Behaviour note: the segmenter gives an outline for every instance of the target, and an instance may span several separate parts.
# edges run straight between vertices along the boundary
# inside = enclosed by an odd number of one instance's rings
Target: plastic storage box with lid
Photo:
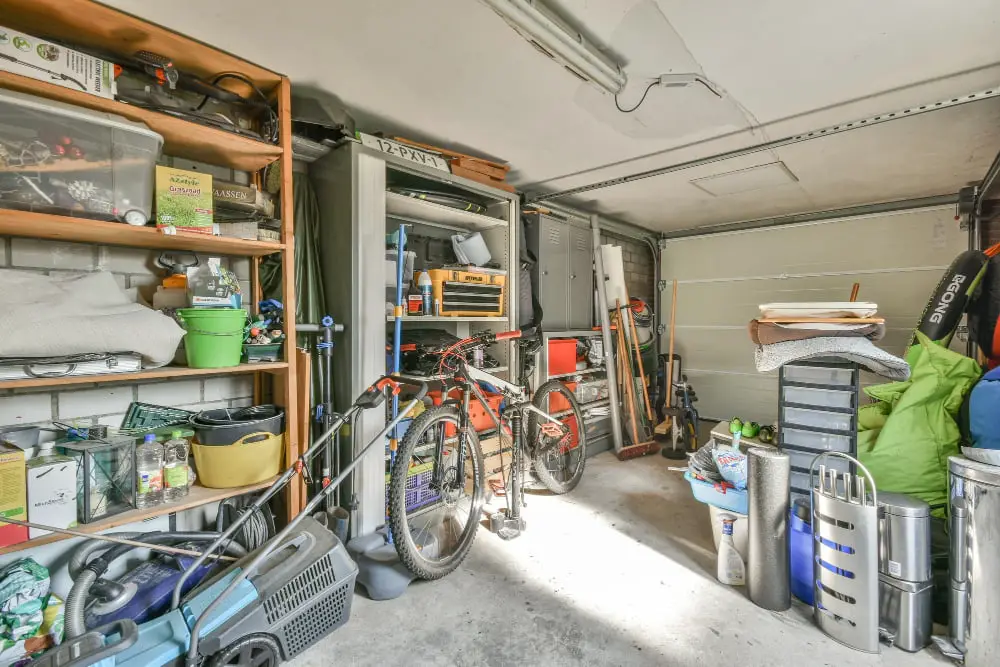
[[[113,114],[99,112],[8,90],[0,90],[0,207],[120,221],[135,225],[145,225],[151,217],[154,167],[163,143],[162,137],[145,126]]]
[[[559,339],[550,339],[548,343],[548,372],[550,376],[564,375],[573,373],[576,369],[577,357],[577,339],[573,338],[561,338]]]

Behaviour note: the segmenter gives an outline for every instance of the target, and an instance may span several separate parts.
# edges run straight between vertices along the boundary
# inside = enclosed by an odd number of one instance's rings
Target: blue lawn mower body
[[[241,516],[178,575],[153,567],[145,573],[158,578],[136,591],[136,605],[121,614],[93,615],[93,622],[112,621],[70,638],[32,662],[30,667],[158,667],[168,665],[219,667],[229,665],[272,667],[302,652],[348,621],[358,568],[337,536],[310,516],[374,446],[381,443],[426,395],[428,385],[421,383],[419,392],[330,484],[308,502],[302,512],[268,542],[184,594],[198,578],[204,576],[214,554],[230,542],[237,529],[307,466],[329,437],[362,410],[378,407],[384,402],[386,387],[398,394],[399,381],[384,377],[365,391],[345,414],[337,416],[329,430],[318,438],[293,466],[289,467]],[[139,623],[128,615],[142,619],[150,615],[138,610],[140,598],[161,605],[163,589],[173,583],[167,613]]]

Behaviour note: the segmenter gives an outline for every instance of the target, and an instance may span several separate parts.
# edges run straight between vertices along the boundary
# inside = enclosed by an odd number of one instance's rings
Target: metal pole
[[[607,375],[613,440],[616,453],[623,449],[620,408],[617,387],[618,383],[614,360],[606,291],[606,281],[601,250],[600,229],[600,223],[597,215],[590,215],[595,257],[595,267],[600,323],[602,336],[604,361]]]

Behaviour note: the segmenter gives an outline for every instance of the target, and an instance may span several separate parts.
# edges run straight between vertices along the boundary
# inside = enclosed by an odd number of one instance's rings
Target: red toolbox
[[[563,375],[572,373],[576,371],[577,357],[577,339],[573,338],[567,339],[550,339],[548,345],[548,372],[550,376],[555,375]]]

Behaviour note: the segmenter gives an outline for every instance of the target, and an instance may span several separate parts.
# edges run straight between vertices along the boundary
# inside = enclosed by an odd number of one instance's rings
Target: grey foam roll
[[[787,529],[789,506],[790,474],[790,457],[777,449],[769,447],[752,447],[748,453],[748,561],[746,565],[746,581],[749,597],[757,606],[774,611],[784,611],[791,607],[789,553]]]

